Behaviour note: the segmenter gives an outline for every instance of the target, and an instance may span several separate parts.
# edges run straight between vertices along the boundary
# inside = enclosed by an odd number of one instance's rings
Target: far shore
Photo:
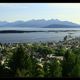
[[[38,31],[34,30],[29,31],[27,30],[28,31],[22,30],[0,30],[0,33],[24,33],[37,32],[75,32],[80,31],[80,30],[45,30],[47,31],[43,30],[36,30]]]

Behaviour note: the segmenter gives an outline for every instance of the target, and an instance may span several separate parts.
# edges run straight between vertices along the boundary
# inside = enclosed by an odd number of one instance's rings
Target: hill
[[[20,21],[10,22],[4,21],[0,21],[0,27],[20,27],[33,28],[44,28],[42,27],[47,28],[45,27],[50,28],[55,28],[53,27],[57,28],[61,28],[59,27],[63,28],[65,27],[66,29],[66,27],[69,28],[69,27],[73,28],[80,27],[80,25],[78,24],[67,21],[61,21],[57,19],[53,19],[49,20],[41,19],[37,20],[34,19],[27,21]]]

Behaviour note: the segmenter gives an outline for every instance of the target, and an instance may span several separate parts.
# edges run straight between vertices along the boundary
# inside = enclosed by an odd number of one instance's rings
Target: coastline
[[[80,31],[80,30],[45,30],[47,31],[40,30],[36,31],[36,30],[27,31],[29,30],[24,31],[26,30],[0,30],[0,33],[24,33],[37,32],[76,32]]]

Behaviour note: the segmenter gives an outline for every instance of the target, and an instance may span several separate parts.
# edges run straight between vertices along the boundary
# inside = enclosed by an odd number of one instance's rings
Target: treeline
[[[76,47],[74,46],[75,47],[66,48],[65,46],[57,44],[55,45],[52,43],[43,43],[29,44],[25,43],[21,44],[20,43],[18,44],[3,44],[5,45],[0,44],[0,77],[80,77],[80,47]]]

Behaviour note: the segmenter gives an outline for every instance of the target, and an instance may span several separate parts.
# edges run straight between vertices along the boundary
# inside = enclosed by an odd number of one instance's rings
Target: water
[[[43,31],[52,30],[80,30],[80,28],[28,28],[22,27],[24,28],[16,27],[6,27],[8,28],[4,27],[0,27],[0,30],[29,30],[27,31],[33,30],[38,31],[39,30]]]
[[[79,37],[80,36],[80,32],[79,31],[77,32],[71,32],[73,34],[69,34],[70,32],[38,32],[24,33],[0,33],[0,42],[3,43],[20,43],[33,42],[41,42],[39,41],[44,42],[56,41],[60,41],[63,40],[64,36],[69,35],[71,35],[73,37]],[[45,28],[47,29],[39,28],[13,28],[14,31],[15,29],[18,30],[29,30],[27,31],[32,30],[45,30],[43,31],[48,30],[80,30],[80,28]],[[0,30],[9,30],[12,28],[0,28]]]

